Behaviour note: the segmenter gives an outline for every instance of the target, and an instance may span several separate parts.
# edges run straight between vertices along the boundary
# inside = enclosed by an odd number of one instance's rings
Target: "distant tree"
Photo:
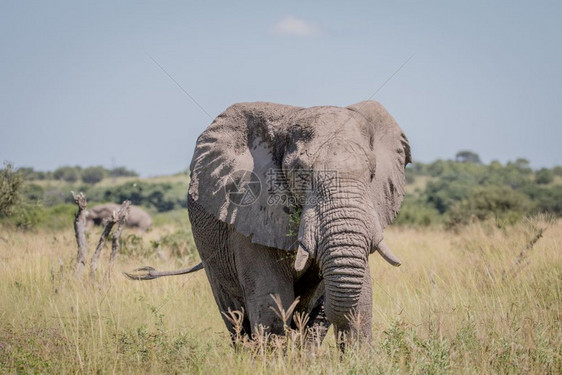
[[[562,178],[562,166],[555,166],[552,170],[554,175],[559,176],[561,176]]]
[[[137,177],[138,175],[135,171],[129,170],[124,167],[116,167],[109,171],[110,176],[113,177]]]
[[[445,173],[449,168],[448,162],[439,159],[434,162],[428,165],[427,165],[426,169],[428,174],[433,177],[436,177]]]
[[[22,188],[24,179],[22,174],[17,171],[15,171],[10,163],[6,163],[4,169],[0,170],[0,215],[4,216],[11,215],[16,207],[21,202],[21,188]]]
[[[479,155],[471,151],[467,150],[462,150],[457,153],[455,159],[458,162],[464,163],[468,163],[481,164],[481,161]]]
[[[545,168],[541,168],[540,170],[536,172],[535,178],[535,182],[538,184],[548,184],[554,181],[554,172],[549,169]]]
[[[491,161],[489,167],[494,170],[498,170],[504,167],[502,165],[499,161],[495,160],[492,160],[494,161]]]
[[[106,173],[105,169],[100,166],[96,166],[98,167],[89,167],[84,169],[81,176],[84,183],[93,184],[95,184],[101,181],[105,177]]]
[[[20,167],[19,169],[18,167],[18,172],[21,173],[25,180],[31,181],[37,179],[37,172],[31,167]]]
[[[66,166],[64,166],[57,169],[53,172],[53,178],[57,180],[63,180],[67,182],[72,183],[78,181],[80,177],[80,170],[76,167]]]
[[[539,212],[545,212],[554,214],[562,218],[562,186],[560,185],[549,186],[539,185],[527,185],[523,191],[523,192],[529,196],[536,205],[536,210]]]
[[[532,168],[530,167],[530,163],[528,159],[523,158],[519,158],[514,162],[508,162],[506,165],[507,168],[515,169],[519,171],[519,173],[526,175],[528,175],[532,174]]]

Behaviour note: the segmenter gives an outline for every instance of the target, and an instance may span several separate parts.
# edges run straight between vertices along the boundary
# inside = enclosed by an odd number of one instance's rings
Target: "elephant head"
[[[318,107],[304,108],[260,102],[235,104],[219,115],[198,140],[191,166],[191,182],[189,193],[204,209],[259,244],[296,252],[295,269],[300,272],[313,266],[317,268],[324,279],[326,315],[336,325],[345,326],[358,303],[369,254],[377,250],[392,265],[401,264],[383,242],[383,230],[396,216],[403,198],[404,166],[411,161],[409,143],[399,126],[382,105],[374,101],[365,101],[348,107]]]

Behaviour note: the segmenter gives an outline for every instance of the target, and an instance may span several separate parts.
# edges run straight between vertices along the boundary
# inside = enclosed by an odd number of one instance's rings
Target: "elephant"
[[[383,230],[397,216],[404,194],[404,168],[411,160],[409,141],[395,120],[379,102],[367,100],[347,107],[323,106],[306,108],[265,102],[239,103],[231,106],[218,116],[198,138],[190,167],[191,180],[188,192],[188,213],[195,242],[203,264],[181,271],[159,272],[149,267],[136,270],[149,271],[143,275],[127,275],[132,278],[145,280],[163,276],[188,273],[203,268],[226,327],[233,336],[238,329],[228,315],[229,311],[242,311],[242,333],[251,336],[261,329],[268,333],[283,335],[286,325],[296,326],[290,315],[284,322],[274,310],[278,309],[273,298],[288,312],[294,301],[298,301],[294,312],[309,314],[308,326],[316,335],[316,343],[321,343],[330,325],[334,325],[337,341],[343,348],[351,341],[369,342],[371,338],[372,288],[368,256],[376,251],[392,265],[399,266],[400,262],[383,241]]]
[[[102,225],[103,220],[111,216],[114,210],[119,210],[120,205],[112,203],[107,203],[94,206],[88,211],[87,220],[87,226],[90,227],[94,225]],[[131,205],[130,204],[128,218],[126,224],[127,227],[140,229],[141,231],[145,231],[152,226],[152,220],[148,213],[139,207]]]

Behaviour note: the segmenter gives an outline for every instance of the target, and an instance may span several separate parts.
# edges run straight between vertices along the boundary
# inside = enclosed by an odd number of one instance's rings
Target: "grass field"
[[[555,374],[562,373],[562,222],[549,223],[535,219],[504,229],[482,224],[474,224],[455,233],[436,229],[389,228],[386,232],[387,242],[404,263],[400,268],[390,267],[376,255],[371,256],[374,289],[373,342],[371,347],[349,350],[343,355],[336,349],[332,334],[315,353],[299,349],[296,341],[265,347],[259,345],[239,351],[233,350],[203,272],[190,275],[144,282],[131,282],[119,272],[150,264],[159,269],[172,269],[197,262],[196,256],[172,257],[161,240],[161,252],[154,249],[159,238],[174,232],[179,225],[166,224],[130,243],[119,258],[109,281],[103,279],[103,262],[96,282],[76,280],[73,276],[75,244],[70,222],[68,231],[27,233],[0,229],[0,373],[200,373],[205,374],[256,373],[297,374],[377,373],[500,373]],[[539,229],[546,227],[544,235],[533,247],[529,246]],[[90,254],[94,248],[96,236],[89,237]],[[527,247],[521,259],[518,254]]]

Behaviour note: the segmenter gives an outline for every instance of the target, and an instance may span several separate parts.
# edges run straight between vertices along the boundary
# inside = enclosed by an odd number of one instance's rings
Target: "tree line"
[[[562,216],[562,166],[532,170],[529,160],[522,158],[502,164],[496,160],[484,165],[476,153],[469,151],[460,151],[453,160],[440,160],[430,163],[416,163],[406,168],[407,194],[397,222],[401,224],[419,225],[421,226],[442,223],[449,227],[470,222],[474,220],[494,220],[500,224],[510,224],[518,221],[525,216],[540,213],[548,213],[558,217]]]
[[[449,228],[469,223],[475,220],[492,220],[500,225],[513,224],[526,216],[538,213],[548,213],[557,217],[562,217],[562,166],[532,170],[529,160],[521,158],[503,164],[497,161],[484,165],[476,153],[467,150],[458,152],[452,160],[437,160],[431,163],[415,162],[406,168],[406,197],[395,223],[399,225],[419,226],[442,225]],[[88,178],[93,170],[101,177],[133,177],[139,175],[123,167],[108,170],[101,167],[62,167],[50,172],[38,172],[30,168],[14,169],[7,163],[0,173],[0,222],[9,221],[22,228],[39,226],[43,223],[50,223],[54,217],[69,215],[74,211],[72,198],[68,192],[72,190],[86,193],[90,202],[110,202],[119,203],[129,199],[132,204],[142,206],[154,214],[186,208],[187,179],[173,182],[156,182],[140,179],[115,179],[113,184],[96,184],[101,180]]]
[[[101,166],[94,166],[83,168],[80,166],[63,166],[51,171],[37,171],[30,167],[24,167],[17,169],[23,176],[26,181],[40,181],[49,180],[62,181],[68,183],[83,182],[89,184],[95,184],[101,181],[105,178],[128,177],[138,177],[138,174],[134,171],[121,166],[110,169],[105,168]]]

